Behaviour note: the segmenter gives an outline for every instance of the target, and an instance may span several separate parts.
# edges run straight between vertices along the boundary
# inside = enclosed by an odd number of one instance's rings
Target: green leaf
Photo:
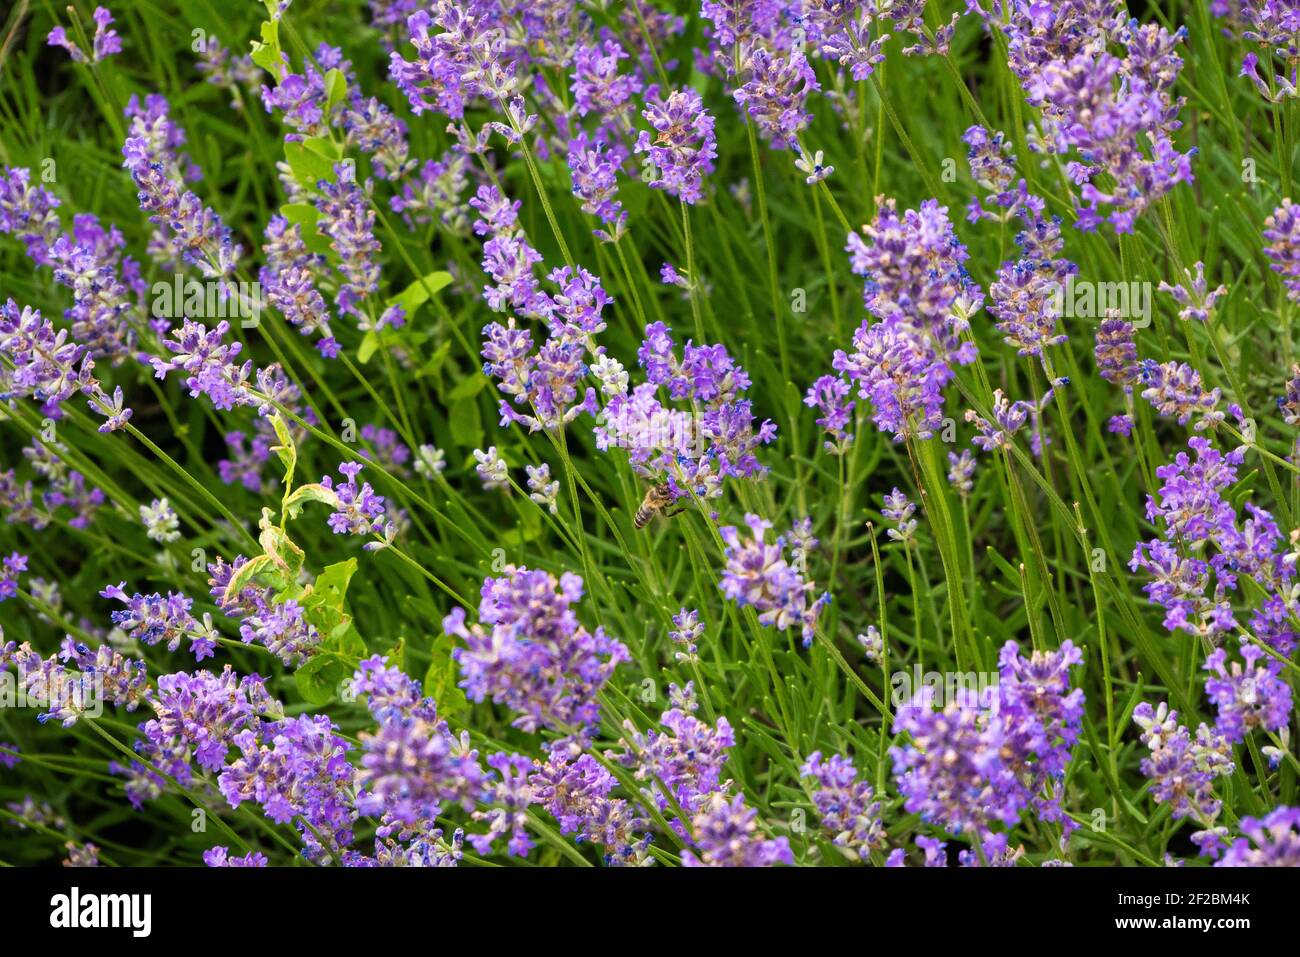
[[[364,655],[366,648],[365,644],[352,626],[351,616],[345,611],[345,597],[349,582],[357,567],[357,559],[351,558],[346,561],[326,567],[298,602],[304,608],[304,616],[326,639],[321,646],[321,651],[335,651],[352,660]],[[350,629],[356,641],[350,647],[344,642]]]
[[[296,446],[282,415],[278,411],[270,416],[279,444],[271,449],[276,452],[285,468],[284,484],[287,488],[291,486],[297,459]]]
[[[336,68],[328,71],[325,77],[325,85],[327,95],[325,113],[327,117],[332,113],[334,107],[343,100],[346,95],[347,89],[346,79],[342,71]]]
[[[445,340],[434,352],[430,357],[416,372],[416,377],[423,377],[439,374],[450,352],[451,344],[449,340]]]
[[[341,146],[327,136],[321,136],[300,141],[303,147],[307,150],[329,161],[332,165],[344,158]]]
[[[310,230],[314,231],[320,216],[319,210],[310,203],[294,203],[280,206],[280,213],[291,223],[303,227],[304,235]]]
[[[446,398],[451,402],[473,398],[487,385],[489,380],[483,375],[479,374],[470,376],[464,379],[453,388]]]
[[[357,358],[359,363],[364,364],[370,359],[379,348],[391,349],[394,345],[405,344],[410,337],[402,330],[397,330],[386,328],[379,330],[370,330],[364,336],[358,349]]]
[[[355,670],[355,664],[368,655],[369,649],[365,642],[350,619],[337,627],[331,640],[327,643],[329,650],[346,660],[346,667]]]
[[[423,684],[424,694],[434,699],[440,717],[446,718],[450,715],[466,710],[468,706],[467,699],[463,690],[456,686],[457,671],[455,662],[451,655],[455,643],[451,636],[445,634],[434,641],[431,650],[434,659],[426,673]]]
[[[357,568],[357,560],[354,556],[343,562],[327,566],[317,577],[310,594],[303,602],[303,607],[309,609],[324,605],[342,611],[344,607],[344,601],[349,583]]]
[[[400,305],[409,318],[418,307],[429,300],[431,294],[436,294],[451,283],[452,278],[451,274],[445,271],[434,271],[412,283],[399,294],[388,302],[387,306]]]
[[[310,251],[323,255],[327,254],[332,250],[330,238],[320,233],[318,227],[321,212],[308,202],[282,205],[279,212],[292,224],[299,226],[304,243]]]
[[[449,404],[448,417],[452,439],[458,446],[471,448],[480,447],[484,433],[480,409],[477,401],[473,399],[462,399]]]
[[[260,555],[251,559],[233,573],[228,583],[224,598],[228,601],[233,599],[243,588],[247,586],[258,573],[263,570],[270,560],[266,555]]]
[[[295,581],[300,573],[305,558],[303,550],[280,528],[271,520],[272,510],[264,507],[259,525],[260,532],[258,537],[266,558],[270,560],[287,581]]]
[[[375,331],[371,330],[366,332],[358,349],[357,354],[357,361],[361,364],[367,363],[377,349],[380,343],[380,337]]]
[[[260,32],[261,42],[253,41],[251,45],[252,50],[251,57],[254,63],[261,67],[278,80],[284,67],[278,33],[278,20],[262,22]],[[273,6],[268,2],[268,11]]]
[[[316,707],[324,705],[333,700],[341,682],[347,675],[346,669],[338,659],[328,654],[318,653],[304,663],[295,673],[295,683],[300,694],[307,703]]]
[[[305,503],[313,501],[325,503],[333,508],[338,508],[340,504],[337,494],[332,490],[318,483],[311,483],[297,487],[284,501],[283,506],[287,518],[292,519],[297,517]]]
[[[315,191],[318,187],[318,183],[322,180],[332,181],[334,177],[333,165],[328,159],[309,149],[299,142],[285,142],[284,149],[286,160],[295,179],[302,187]]]

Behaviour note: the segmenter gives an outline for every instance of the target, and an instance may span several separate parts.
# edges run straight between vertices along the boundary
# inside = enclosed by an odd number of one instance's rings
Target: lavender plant
[[[1297,17],[1288,3],[1184,0],[1150,12],[1117,0],[1020,1],[342,0],[338,2],[118,3],[20,6],[0,49],[0,864],[263,866],[1290,866],[1300,863],[1295,735],[1300,621],[1300,208],[1297,204]]]

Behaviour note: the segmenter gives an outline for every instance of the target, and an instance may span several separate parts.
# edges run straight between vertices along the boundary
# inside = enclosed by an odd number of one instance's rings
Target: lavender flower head
[[[1264,238],[1271,242],[1264,252],[1270,260],[1270,268],[1281,276],[1289,298],[1293,301],[1300,302],[1300,206],[1285,197],[1281,206],[1277,207],[1265,221]]]
[[[666,98],[661,98],[659,87],[652,86],[646,90],[647,108],[642,112],[657,134],[652,140],[650,132],[642,131],[637,137],[634,153],[646,155],[647,180],[651,188],[660,189],[688,204],[696,204],[702,197],[703,178],[713,172],[713,160],[717,157],[713,118],[704,107],[700,94],[690,87],[670,92]]]
[[[592,632],[578,622],[573,606],[583,598],[583,582],[579,576],[566,572],[558,580],[548,572],[508,565],[502,577],[484,579],[478,624],[467,626],[464,608],[454,609],[443,621],[444,630],[466,642],[452,654],[461,668],[461,685],[471,700],[480,701],[490,697],[518,714],[513,724],[530,733],[544,727],[584,741],[594,730],[601,710],[596,696],[620,663],[630,658],[626,647],[599,627]]]
[[[853,337],[854,352],[836,351],[832,365],[857,385],[859,396],[871,402],[875,425],[898,440],[931,438],[943,418],[943,389],[953,378],[951,363],[964,364],[974,361],[977,351],[973,342],[961,340],[969,325],[969,317],[979,310],[983,297],[962,266],[968,254],[956,238],[945,208],[932,199],[899,217],[893,200],[884,200],[873,223],[863,229],[863,234],[849,233],[847,248],[854,272],[865,277],[864,302],[878,322],[864,321]]]
[[[734,525],[718,529],[724,544],[725,565],[719,585],[725,596],[741,607],[754,607],[760,624],[782,631],[798,626],[805,648],[812,643],[819,612],[830,600],[829,592],[815,595],[815,585],[784,557],[786,540],[780,537],[773,543],[765,542],[766,533],[773,525],[757,515],[746,514],[747,538]]]
[[[801,775],[815,779],[818,786],[812,797],[821,818],[822,827],[831,835],[831,842],[852,857],[862,861],[868,860],[871,853],[885,847],[886,835],[880,819],[881,803],[875,800],[874,790],[867,781],[859,781],[853,762],[843,755],[833,755],[824,761],[820,752],[813,752],[801,769]]]
[[[644,341],[637,355],[648,380],[610,398],[595,429],[598,449],[627,448],[633,469],[655,482],[667,483],[675,501],[689,497],[704,499],[720,496],[725,478],[757,478],[767,473],[754,451],[776,439],[776,425],[767,419],[756,426],[752,403],[745,395],[751,383],[747,371],[733,359],[724,346],[687,342],[679,359],[670,329],[660,322],[646,325]],[[688,411],[660,401],[660,389],[665,390],[671,400],[687,406]]]
[[[895,488],[883,498],[882,516],[893,525],[887,532],[889,539],[906,543],[913,539],[917,526],[914,516],[917,507],[899,489]]]
[[[328,525],[335,534],[366,535],[378,535],[390,542],[396,527],[386,514],[384,497],[376,494],[368,482],[357,483],[357,477],[364,467],[361,462],[343,462],[339,467],[339,473],[345,477],[345,482],[336,484],[330,475],[323,477],[320,484],[326,490],[333,493],[335,510],[328,518]],[[371,542],[364,546],[367,550],[377,550],[384,542]]]
[[[95,26],[91,52],[88,56],[74,41],[69,38],[64,27],[60,26],[54,27],[47,36],[47,45],[63,47],[67,51],[74,62],[96,64],[110,56],[121,52],[122,46],[121,37],[110,27],[114,20],[110,11],[105,7],[97,6],[92,15]]]
[[[1206,681],[1206,694],[1215,705],[1219,714],[1214,728],[1233,744],[1240,743],[1255,727],[1277,733],[1287,726],[1291,717],[1292,697],[1290,685],[1280,676],[1281,663],[1269,657],[1255,644],[1243,644],[1241,648],[1242,662],[1227,663],[1227,651],[1221,647],[1213,651],[1206,660],[1204,668],[1214,676]],[[1268,659],[1266,664],[1258,664],[1262,659]]]
[[[682,864],[688,867],[763,867],[794,864],[787,837],[768,839],[760,833],[756,811],[746,805],[741,794],[729,798],[724,792],[715,792],[706,799],[691,821],[691,833],[694,849],[682,852]]]
[[[1300,867],[1300,809],[1279,805],[1262,819],[1246,816],[1241,819],[1240,828],[1245,837],[1236,839],[1216,864],[1221,867]]]
[[[1227,294],[1227,287],[1222,284],[1210,291],[1204,273],[1204,264],[1198,261],[1194,266],[1195,273],[1191,270],[1185,268],[1186,284],[1171,285],[1162,281],[1158,286],[1159,291],[1167,293],[1182,307],[1178,314],[1182,321],[1194,320],[1205,322],[1209,320],[1218,300]]]

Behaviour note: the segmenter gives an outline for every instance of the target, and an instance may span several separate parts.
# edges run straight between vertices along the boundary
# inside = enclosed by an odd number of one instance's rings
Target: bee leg
[[[686,510],[687,506],[685,505],[681,505],[675,507],[664,509],[662,513],[663,517],[672,517]]]

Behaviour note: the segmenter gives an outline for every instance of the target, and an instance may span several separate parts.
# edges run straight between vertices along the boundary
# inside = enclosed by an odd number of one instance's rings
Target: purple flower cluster
[[[598,448],[603,451],[616,447],[627,449],[633,469],[655,482],[666,482],[675,500],[692,496],[702,499],[720,496],[725,478],[755,478],[767,472],[754,453],[759,446],[776,440],[776,425],[767,419],[755,428],[752,402],[744,396],[750,385],[749,376],[722,345],[697,345],[688,340],[679,360],[669,328],[661,323],[650,323],[645,330],[645,339],[637,354],[648,381],[612,395],[595,430]],[[659,401],[661,387],[673,401],[689,403],[690,413]]]
[[[584,390],[581,383],[587,371],[585,361],[587,348],[582,339],[563,334],[553,335],[534,353],[532,331],[515,326],[512,319],[505,324],[494,322],[484,327],[484,373],[497,380],[499,389],[514,400],[514,404],[504,399],[500,402],[501,424],[518,422],[530,431],[561,428],[582,413],[595,414],[597,410],[595,390],[589,387]],[[514,405],[526,406],[531,412],[519,412]]]
[[[1204,668],[1214,676],[1206,681],[1206,694],[1216,707],[1218,714],[1215,730],[1233,744],[1242,742],[1251,731],[1258,728],[1277,733],[1286,728],[1290,720],[1292,701],[1291,687],[1280,675],[1282,664],[1255,645],[1243,644],[1241,648],[1242,662],[1227,663],[1227,651],[1221,647],[1212,652],[1206,660]],[[1266,663],[1260,666],[1261,659],[1266,659]]]
[[[618,155],[600,144],[593,144],[584,132],[568,144],[568,165],[571,172],[573,194],[580,200],[582,211],[598,219],[602,227],[593,230],[593,234],[604,242],[617,243],[626,232],[627,214],[618,198],[617,174],[621,165]]]
[[[339,310],[362,317],[364,301],[378,291],[380,276],[378,257],[382,247],[374,233],[376,214],[370,204],[369,191],[356,183],[355,167],[348,163],[339,163],[334,166],[335,181],[321,180],[318,185],[322,194],[315,200],[320,214],[318,230],[329,237],[331,246],[338,258],[338,267],[343,279],[334,298]]]
[[[713,162],[717,155],[714,131],[714,119],[705,108],[700,94],[690,87],[672,91],[664,98],[658,86],[651,86],[646,91],[647,108],[642,112],[657,134],[652,140],[651,133],[643,130],[639,133],[634,149],[635,153],[646,155],[646,180],[651,188],[660,189],[687,204],[698,203],[703,195],[703,178],[713,172]]]
[[[875,66],[884,61],[883,44],[891,36],[878,27],[881,16],[880,4],[873,2],[845,2],[841,0],[819,0],[805,5],[808,24],[812,27],[810,42],[823,57],[846,69],[854,82],[863,82],[875,72]],[[888,16],[897,22],[904,19],[914,4],[892,4]],[[910,19],[901,26],[915,25],[916,21]]]
[[[183,168],[174,149],[184,136],[167,117],[167,102],[158,96],[150,96],[143,108],[133,99],[126,109],[133,122],[122,150],[124,162],[138,189],[137,197],[140,208],[158,228],[159,236],[154,245],[173,251],[185,263],[196,266],[205,277],[217,279],[228,277],[235,271],[241,252],[230,231],[215,211],[184,185],[184,178],[193,178],[193,172]]]
[[[1010,67],[1022,83],[1029,103],[1042,111],[1037,147],[1052,154],[1078,156],[1065,165],[1071,180],[1080,187],[1076,226],[1089,231],[1108,220],[1118,233],[1131,232],[1138,217],[1181,182],[1191,182],[1191,152],[1179,152],[1173,141],[1183,100],[1171,94],[1183,64],[1176,51],[1187,33],[1184,27],[1171,33],[1162,26],[1129,21],[1119,0],[1072,0],[1054,5],[994,4],[992,13],[974,7],[991,29],[1002,30],[1007,40]]]
[[[704,632],[704,625],[699,619],[699,611],[682,608],[678,614],[672,616],[673,629],[669,631],[669,638],[683,650],[675,652],[676,660],[696,663],[699,659],[697,642]]]
[[[147,669],[144,660],[124,656],[107,645],[99,645],[93,653],[89,647],[68,637],[62,643],[58,653],[44,659],[28,644],[0,643],[0,669],[15,668],[18,687],[28,703],[48,709],[37,717],[41,724],[51,720],[59,721],[63,727],[71,727],[84,715],[97,716],[106,702],[133,712],[148,695]]]
[[[240,363],[236,360],[243,348],[242,342],[226,342],[231,325],[223,320],[210,330],[203,324],[186,319],[180,327],[161,339],[161,343],[172,355],[169,359],[151,355],[149,360],[157,378],[163,379],[169,371],[180,370],[187,374],[185,381],[192,397],[206,395],[218,410],[229,411],[237,406],[252,405],[258,401],[249,380],[254,373],[251,360]],[[259,378],[271,367],[258,373]]]
[[[47,487],[41,494],[38,502],[33,481],[18,481],[15,470],[0,471],[0,504],[7,512],[7,522],[25,524],[37,530],[45,529],[55,519],[60,508],[65,506],[71,514],[64,519],[71,528],[86,529],[107,498],[101,489],[88,487],[83,474],[67,468],[54,450],[35,439],[31,445],[23,449],[23,455],[31,461],[33,469],[47,481]]]
[[[321,334],[322,339],[317,348],[328,357],[337,346],[330,328],[330,313],[323,296],[318,290],[318,284],[326,276],[326,257],[308,250],[303,239],[301,226],[289,223],[283,216],[272,216],[265,230],[266,242],[261,247],[266,261],[259,271],[259,279],[268,304],[278,311],[304,335]]]
[[[1300,809],[1283,806],[1278,806],[1261,819],[1248,816],[1241,818],[1240,829],[1245,836],[1237,839],[1229,846],[1215,866],[1224,867],[1300,867]]]
[[[801,769],[801,775],[816,780],[817,788],[813,795],[813,801],[821,818],[821,825],[831,836],[831,843],[840,848],[851,858],[868,861],[872,852],[885,847],[886,835],[880,819],[881,803],[875,799],[874,789],[866,780],[859,780],[852,760],[842,755],[833,755],[824,761],[820,752],[813,752]]]
[[[1204,272],[1204,263],[1198,261],[1194,266],[1195,273],[1191,270],[1184,268],[1186,285],[1180,284],[1172,285],[1162,281],[1158,286],[1159,291],[1167,293],[1182,307],[1178,314],[1182,321],[1196,320],[1202,322],[1208,322],[1218,300],[1227,294],[1227,286],[1221,285],[1210,291]]]
[[[878,321],[865,320],[853,336],[853,352],[836,351],[832,366],[858,388],[858,395],[871,403],[873,420],[881,431],[893,434],[896,441],[931,438],[942,419],[943,389],[953,378],[951,363],[967,364],[978,354],[974,343],[961,337],[969,329],[969,317],[979,310],[983,295],[962,266],[968,255],[947,219],[947,210],[932,199],[898,217],[894,200],[884,200],[871,224],[847,237],[853,272],[865,277],[864,296],[866,307]]]
[[[787,837],[766,838],[760,830],[756,810],[747,806],[742,795],[729,796],[725,791],[719,791],[708,795],[701,801],[690,822],[690,832],[693,848],[682,852],[682,865],[688,867],[769,867],[779,864],[792,865],[794,861]]]
[[[753,121],[759,133],[776,149],[793,149],[797,147],[799,134],[811,123],[812,115],[806,110],[806,100],[809,94],[820,89],[815,74],[801,50],[793,50],[787,55],[776,54],[762,47],[755,47],[745,56],[740,68],[743,81],[732,93],[733,99]]]
[[[338,855],[352,840],[352,826],[358,811],[351,799],[356,771],[346,758],[352,746],[335,732],[337,726],[325,715],[303,715],[267,722],[255,721],[230,736],[229,741],[237,750],[237,757],[220,772],[219,789],[233,808],[245,801],[255,801],[272,821],[282,824],[297,820],[304,845],[304,856],[316,862]]]
[[[1094,354],[1099,375],[1105,380],[1124,388],[1126,395],[1131,395],[1133,388],[1141,379],[1134,330],[1131,322],[1116,315],[1106,316],[1099,325],[1095,337]]]
[[[255,851],[251,851],[242,856],[232,856],[226,846],[216,846],[204,852],[203,857],[204,864],[209,867],[264,867],[268,865],[268,860],[265,855]]]
[[[804,404],[819,411],[820,415],[815,422],[827,432],[829,437],[824,441],[824,449],[831,454],[844,454],[852,443],[854,434],[848,430],[856,402],[850,396],[851,386],[840,376],[824,375],[816,380],[808,389],[804,399]]]
[[[141,324],[140,320],[144,283],[140,276],[140,264],[122,252],[126,242],[117,227],[104,229],[95,216],[88,214],[74,215],[72,235],[60,234],[48,250],[55,281],[72,290],[75,304],[63,313],[70,322],[73,339],[87,348],[87,353],[96,359],[105,358],[118,365],[128,357],[136,343],[136,330]]]
[[[386,546],[396,533],[396,526],[385,511],[385,498],[376,494],[368,482],[357,483],[357,477],[364,467],[362,463],[353,461],[340,464],[339,472],[347,481],[337,484],[330,475],[323,477],[320,485],[334,496],[333,503],[335,510],[328,518],[328,525],[335,534],[364,535],[381,536],[382,540],[368,542],[363,548],[373,551]]]
[[[895,734],[907,733],[911,742],[891,749],[895,779],[907,810],[954,833],[971,832],[976,840],[984,840],[993,824],[1016,825],[1023,811],[1032,806],[1040,819],[1060,824],[1067,835],[1074,825],[1060,807],[1060,782],[1082,724],[1083,690],[1071,688],[1069,669],[1082,661],[1080,651],[1068,640],[1055,652],[1036,651],[1026,660],[1014,641],[1003,646],[999,656],[999,683],[993,700],[985,707],[977,694],[960,693],[940,710],[934,708],[935,687],[923,686],[911,701],[897,709]]]
[[[497,380],[499,390],[515,401],[500,400],[501,425],[517,422],[532,431],[561,428],[584,411],[594,415],[598,411],[595,389],[581,385],[588,371],[588,356],[599,361],[605,350],[593,338],[605,329],[603,310],[613,302],[597,277],[581,267],[559,267],[546,277],[558,288],[553,295],[542,290],[531,269],[543,259],[529,243],[517,221],[519,202],[510,203],[495,187],[482,186],[470,204],[481,214],[474,230],[491,238],[484,244],[484,269],[497,285],[485,287],[484,296],[494,311],[511,309],[525,317],[544,320],[549,328],[547,340],[534,352],[532,330],[517,326],[513,318],[484,326],[484,373]]]
[[[192,600],[183,594],[169,592],[165,597],[157,593],[146,595],[137,593],[128,597],[124,583],[107,587],[100,592],[100,596],[121,601],[126,607],[111,614],[112,622],[124,631],[129,638],[149,646],[164,644],[169,651],[176,651],[182,640],[190,639],[189,649],[199,661],[213,656],[216,644],[215,635],[209,619],[202,624],[191,615]]]
[[[58,215],[54,210],[60,205],[59,199],[42,186],[32,185],[30,169],[0,167],[0,233],[11,234],[23,243],[29,257],[38,265],[51,265],[49,249],[62,231]]]
[[[466,627],[464,608],[455,608],[442,622],[445,631],[462,639],[466,646],[453,651],[462,673],[461,685],[471,700],[480,701],[488,697],[517,713],[514,724],[529,733],[545,727],[580,742],[586,741],[596,728],[600,713],[599,694],[618,664],[629,659],[627,648],[599,627],[592,632],[579,623],[572,607],[583,598],[583,579],[567,572],[558,580],[546,571],[507,566],[502,577],[484,579],[477,624]]]
[[[408,98],[412,111],[418,115],[427,110],[433,110],[456,120],[462,119],[471,100],[483,99],[500,104],[513,93],[521,81],[517,68],[518,52],[505,34],[503,10],[491,0],[472,0],[468,3],[436,0],[429,10],[417,10],[408,17],[406,23],[416,55],[415,60],[406,60],[397,51],[391,54],[390,75],[394,83]],[[433,26],[442,28],[442,32],[430,33]]]
[[[20,307],[11,298],[0,309],[0,356],[5,360],[0,366],[0,402],[29,397],[40,403],[42,412],[49,417],[61,416],[60,404],[78,391],[89,397],[89,407],[106,419],[98,431],[109,432],[124,428],[133,411],[125,407],[122,387],[116,387],[111,397],[106,394],[93,374],[94,362],[86,348],[72,339],[68,329],[56,330],[51,322],[31,307]]]
[[[1209,5],[1214,15],[1228,18],[1230,29],[1224,33],[1237,33],[1241,39],[1256,45],[1258,50],[1245,53],[1239,75],[1250,79],[1264,98],[1271,103],[1281,103],[1300,94],[1300,80],[1297,76],[1300,58],[1300,27],[1294,6],[1287,0],[1217,0]],[[1267,75],[1260,76],[1261,59]]]
[[[1214,826],[1222,805],[1214,792],[1214,779],[1232,774],[1234,770],[1231,745],[1226,738],[1201,723],[1193,740],[1186,727],[1177,723],[1177,712],[1170,710],[1164,701],[1154,708],[1148,702],[1140,702],[1134,710],[1133,719],[1141,730],[1141,739],[1150,751],[1149,757],[1143,759],[1141,769],[1151,782],[1151,792],[1158,802],[1169,804],[1175,820],[1190,817],[1203,828],[1191,837],[1205,855],[1216,856],[1221,848],[1224,829]]]
[[[992,422],[980,416],[973,410],[967,410],[965,419],[974,425],[979,434],[971,440],[974,445],[990,453],[1011,447],[1013,436],[1032,419],[1034,423],[1030,444],[1036,454],[1041,453],[1041,439],[1037,424],[1043,412],[1054,396],[1056,390],[1053,385],[1036,403],[1024,400],[1010,401],[999,388],[993,392]]]
[[[1270,268],[1281,276],[1289,298],[1300,303],[1300,207],[1288,198],[1266,219],[1263,235],[1271,244],[1264,250],[1270,261]]]
[[[913,518],[917,507],[896,486],[891,492],[883,497],[881,514],[892,526],[886,533],[891,540],[907,543],[913,539],[918,522]]]
[[[460,804],[469,809],[479,796],[486,779],[475,750],[470,749],[467,734],[457,739],[438,715],[433,699],[422,696],[415,682],[378,655],[362,661],[353,679],[353,692],[365,702],[378,724],[375,732],[362,732],[363,753],[357,779],[359,813],[381,817],[386,828],[419,828],[438,817],[444,804]]]
[[[257,721],[263,715],[278,717],[283,716],[283,706],[268,695],[263,678],[255,675],[239,678],[228,664],[219,676],[207,671],[181,672],[160,676],[145,700],[157,716],[139,727],[144,738],[136,742],[136,751],[156,768],[185,786],[192,780],[194,761],[205,771],[220,771],[225,765],[236,735]]]
[[[969,497],[974,488],[974,475],[977,463],[973,455],[969,449],[963,449],[959,455],[951,452],[947,455],[949,466],[947,477],[949,482],[963,500]]]
[[[604,849],[606,865],[614,866],[638,866],[646,861],[649,840],[648,822],[639,816],[634,806],[624,798],[610,796],[618,783],[616,778],[591,754],[573,755],[571,748],[561,744],[548,747],[545,761],[537,761],[529,779],[534,801],[554,817],[559,824],[561,833],[574,835],[578,840],[598,845]]]
[[[1057,321],[1062,312],[1062,297],[1078,268],[1060,255],[1064,247],[1058,218],[1044,216],[1045,201],[1027,190],[1025,179],[1015,180],[1015,157],[1001,132],[991,132],[980,126],[969,127],[962,139],[969,145],[968,160],[973,179],[991,194],[987,200],[992,212],[976,197],[968,207],[968,220],[990,219],[1004,224],[1018,218],[1025,227],[1014,237],[1022,257],[1001,264],[995,281],[989,286],[990,310],[1006,344],[1015,347],[1020,355],[1042,357],[1045,348],[1065,342],[1067,337],[1056,332]]]
[[[230,565],[220,559],[208,566],[210,594],[223,615],[240,621],[239,630],[243,643],[261,645],[289,666],[300,664],[308,658],[321,641],[321,636],[313,624],[307,620],[304,608],[293,597],[278,598],[275,589],[250,583],[244,585],[234,594],[230,593],[231,580],[247,563],[247,559],[240,555]]]
[[[714,793],[726,789],[730,782],[722,779],[730,748],[736,743],[733,729],[725,717],[720,716],[714,726],[695,717],[694,684],[688,682],[684,689],[672,688],[673,695],[684,706],[674,706],[660,716],[660,724],[664,730],[652,729],[643,734],[628,723],[624,751],[619,757],[621,764],[634,769],[633,777],[646,784],[645,792],[661,812],[668,812],[671,801],[689,813],[705,798]],[[680,819],[670,822],[683,835],[686,825]]]
[[[91,51],[88,56],[68,35],[65,28],[61,26],[54,27],[47,36],[47,45],[62,47],[67,51],[74,62],[96,64],[110,56],[120,53],[122,49],[121,37],[110,27],[114,20],[109,9],[98,5],[93,12],[92,17],[95,27]]]
[[[1152,579],[1144,588],[1151,600],[1165,608],[1165,626],[1171,631],[1184,630],[1211,640],[1239,626],[1229,597],[1238,590],[1240,576],[1249,576],[1263,589],[1263,599],[1253,610],[1250,626],[1259,638],[1288,655],[1296,641],[1292,621],[1297,609],[1294,587],[1296,568],[1272,515],[1248,501],[1243,506],[1248,517],[1242,518],[1229,495],[1245,453],[1244,448],[1225,454],[1197,435],[1187,443],[1195,458],[1181,451],[1171,463],[1155,470],[1163,483],[1156,496],[1147,498],[1147,519],[1165,529],[1163,536],[1137,545],[1129,567],[1143,571]]]
[[[17,596],[20,573],[25,572],[28,566],[28,557],[18,552],[14,552],[0,561],[0,602]]]
[[[725,565],[719,585],[725,596],[741,607],[754,607],[760,624],[783,631],[797,626],[800,630],[804,647],[811,645],[820,611],[832,598],[827,591],[815,597],[815,584],[783,556],[787,538],[780,536],[772,544],[765,541],[767,531],[773,527],[771,523],[754,514],[746,514],[745,521],[749,534],[746,538],[738,528],[729,525],[718,529],[724,544]]]
[[[390,208],[396,213],[400,214],[409,226],[428,224],[435,219],[455,236],[467,236],[470,228],[470,208],[464,198],[470,182],[469,156],[454,146],[438,160],[427,160],[413,176],[407,177],[403,183],[401,193],[390,198]]]
[[[1180,425],[1186,425],[1194,415],[1198,417],[1193,429],[1199,431],[1212,429],[1224,419],[1225,413],[1217,409],[1222,392],[1217,388],[1206,390],[1199,372],[1188,364],[1172,361],[1158,364],[1152,360],[1144,360],[1138,364],[1138,377],[1144,387],[1140,395],[1149,402],[1161,416],[1175,418]]]

